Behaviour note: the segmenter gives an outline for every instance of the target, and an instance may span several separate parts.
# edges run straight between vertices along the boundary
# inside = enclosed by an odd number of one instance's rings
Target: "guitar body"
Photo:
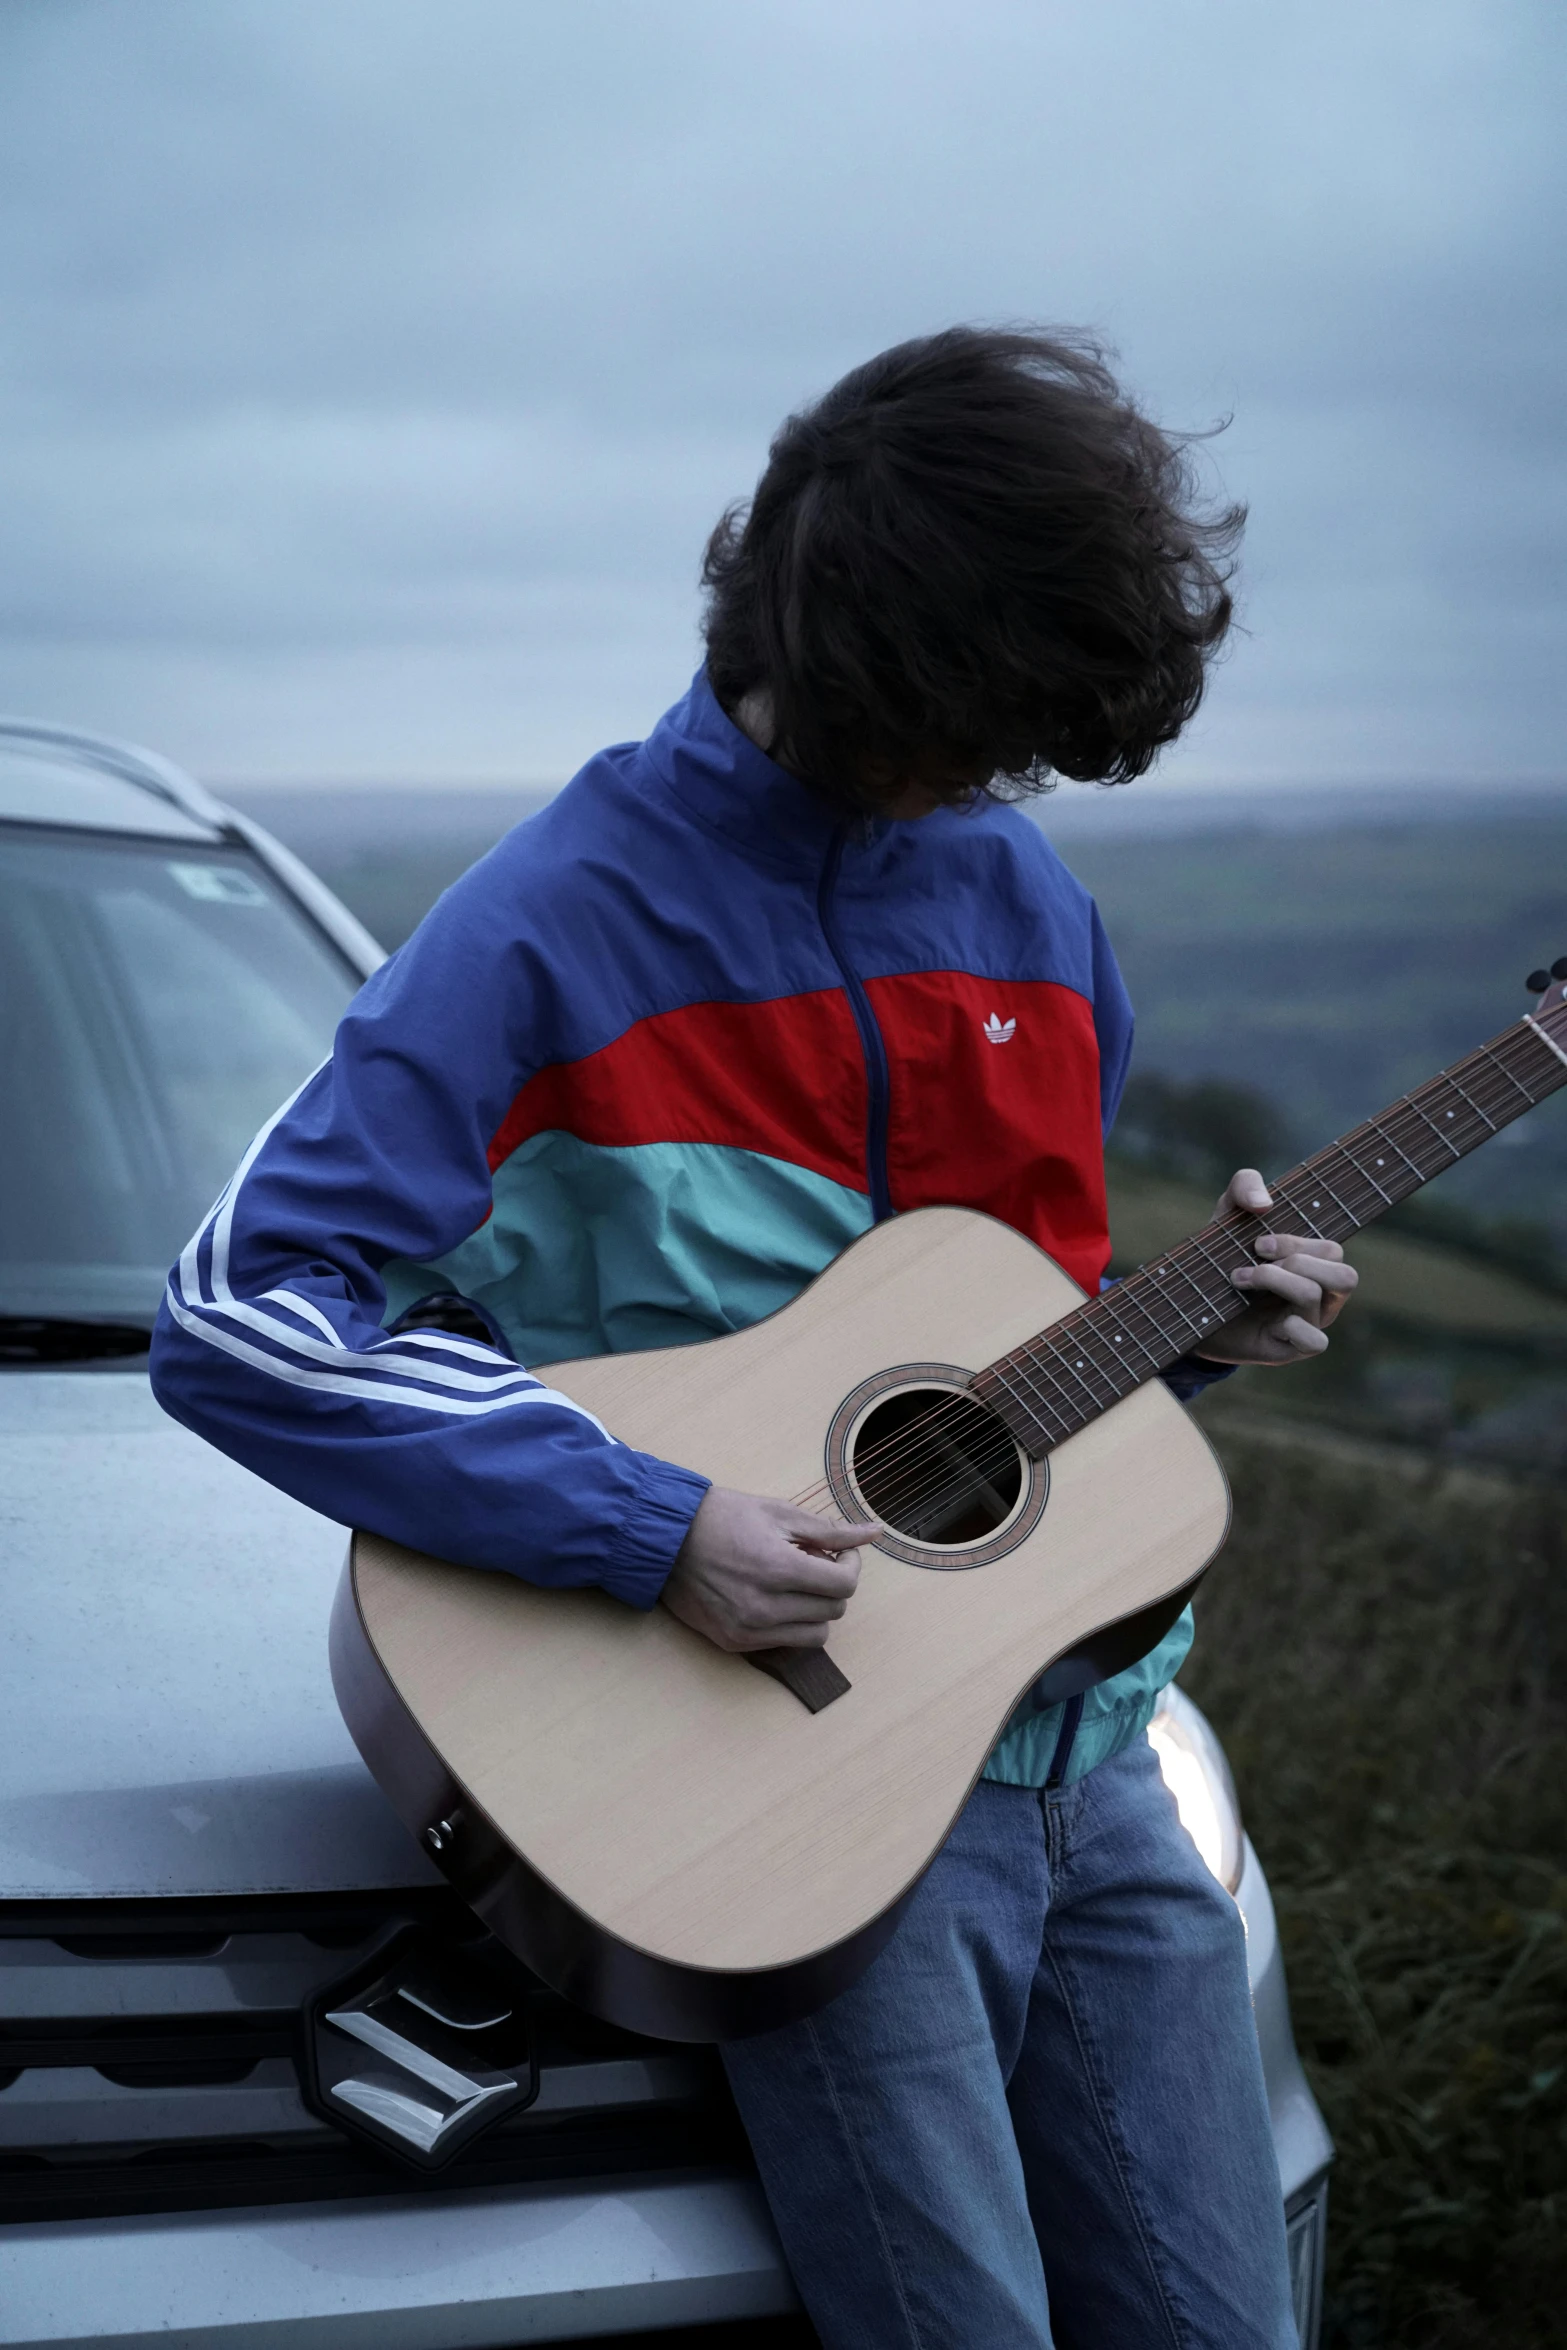
[[[977,1451],[988,1507],[933,1534],[915,1495],[904,1535],[862,1552],[862,1579],[828,1652],[849,1685],[819,1712],[741,1657],[722,1653],[659,1608],[640,1614],[597,1592],[552,1591],[417,1555],[381,1538],[357,1534],[334,1620],[332,1654],[339,1703],[367,1763],[427,1850],[498,1936],[571,2000],[628,2027],[679,2040],[726,2037],[792,2020],[848,1987],[888,1938],[1018,1703],[1052,1666],[1047,1695],[1069,1695],[1137,1659],[1161,1637],[1228,1530],[1228,1492],[1216,1458],[1189,1416],[1154,1379],[1036,1462],[1011,1445]],[[896,1452],[910,1397],[951,1396],[960,1371],[985,1365],[1081,1304],[1081,1294],[1052,1261],[1007,1226],[962,1209],[926,1209],[880,1225],[851,1247],[788,1307],[749,1330],[700,1345],[586,1360],[540,1372],[629,1444],[682,1462],[721,1485],[833,1506],[876,1494],[875,1462]]]

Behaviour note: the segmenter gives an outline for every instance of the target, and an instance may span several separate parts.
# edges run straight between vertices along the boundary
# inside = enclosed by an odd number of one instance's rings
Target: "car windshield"
[[[168,1269],[262,1123],[329,1052],[336,1024],[359,981],[349,967],[246,849],[13,830],[0,835],[0,1078],[6,1144],[0,1152],[0,1319],[151,1325]]]

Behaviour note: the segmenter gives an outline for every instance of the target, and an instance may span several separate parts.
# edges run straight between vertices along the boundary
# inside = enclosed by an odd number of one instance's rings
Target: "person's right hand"
[[[661,1596],[663,1606],[725,1651],[741,1653],[777,1647],[824,1647],[830,1623],[842,1617],[859,1579],[858,1547],[874,1541],[883,1529],[876,1523],[845,1524],[817,1517],[788,1502],[713,1487],[700,1503]]]

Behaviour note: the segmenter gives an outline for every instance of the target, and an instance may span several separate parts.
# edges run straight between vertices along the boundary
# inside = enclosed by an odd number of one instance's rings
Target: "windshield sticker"
[[[194,863],[170,862],[166,868],[174,880],[190,897],[204,902],[247,906],[268,905],[270,901],[266,893],[248,873],[234,866]]]

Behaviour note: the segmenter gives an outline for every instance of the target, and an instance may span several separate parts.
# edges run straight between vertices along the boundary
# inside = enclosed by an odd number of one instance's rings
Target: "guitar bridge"
[[[813,1715],[821,1711],[850,1689],[851,1683],[823,1648],[780,1647],[747,1653],[746,1661],[788,1688]]]

